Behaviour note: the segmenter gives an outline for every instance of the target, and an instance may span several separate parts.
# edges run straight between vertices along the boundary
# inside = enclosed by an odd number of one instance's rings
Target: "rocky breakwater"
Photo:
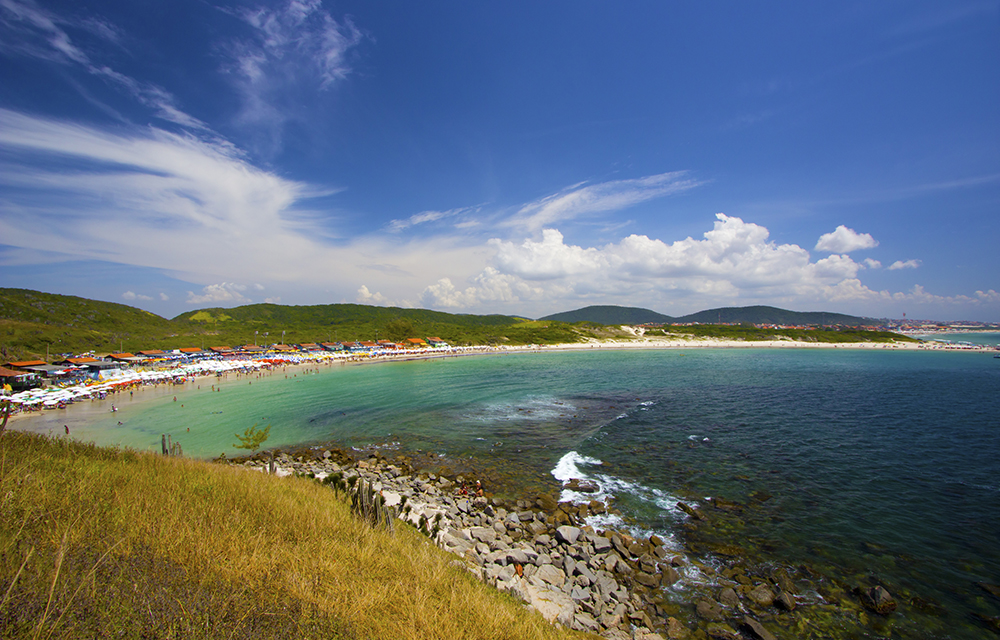
[[[682,571],[696,569],[689,559],[665,545],[657,535],[638,540],[620,531],[598,530],[584,524],[587,517],[604,513],[609,508],[598,500],[585,504],[559,503],[545,494],[529,500],[497,500],[477,494],[474,478],[413,471],[406,459],[390,461],[376,455],[354,462],[342,453],[326,451],[304,456],[278,455],[274,461],[277,473],[307,475],[321,480],[331,475],[350,487],[362,480],[383,496],[386,505],[395,508],[398,517],[428,535],[442,548],[458,556],[455,563],[500,590],[516,596],[549,621],[612,639],[637,638],[769,638],[774,637],[741,606],[735,591],[732,604],[699,603],[699,611],[714,624],[690,626],[670,613],[681,611],[664,594],[682,579]],[[718,624],[731,610],[740,612],[736,627],[744,629],[745,637],[728,625]],[[266,469],[267,461],[260,459],[243,462],[247,466]],[[718,614],[701,610],[718,606]]]

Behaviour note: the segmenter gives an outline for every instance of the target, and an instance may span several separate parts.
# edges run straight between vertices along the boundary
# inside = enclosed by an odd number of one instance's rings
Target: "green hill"
[[[703,324],[767,324],[828,326],[833,325],[856,326],[873,326],[879,323],[871,319],[835,313],[821,312],[797,312],[766,306],[733,307],[712,309],[676,318],[643,308],[615,306],[591,306],[576,310],[554,314],[541,319],[571,323],[587,322],[605,325],[670,324],[698,323]]]
[[[604,325],[632,325],[652,323],[660,323],[664,324],[674,322],[674,318],[643,308],[627,307],[611,305],[595,305],[576,310],[549,315],[540,319],[570,323],[583,322],[589,322]]]
[[[454,345],[491,344],[549,344],[559,342],[576,342],[587,333],[585,329],[558,322],[535,323],[515,316],[454,314],[428,310],[346,304],[300,306],[256,304],[227,309],[211,308],[187,312],[170,320],[127,305],[20,289],[0,289],[0,358],[4,361],[39,358],[64,353],[127,351],[227,345],[345,341],[439,337]]]
[[[732,307],[712,309],[676,318],[675,323],[690,323],[713,324],[728,323],[797,325],[826,326],[833,325],[856,326],[871,326],[879,324],[870,319],[836,313],[822,312],[796,312],[768,306],[750,306],[748,307]]]
[[[79,352],[91,349],[109,351],[155,343],[174,332],[174,323],[147,311],[121,304],[99,301],[73,296],[58,295],[23,289],[0,288],[0,356],[5,361],[23,357],[70,352]]]

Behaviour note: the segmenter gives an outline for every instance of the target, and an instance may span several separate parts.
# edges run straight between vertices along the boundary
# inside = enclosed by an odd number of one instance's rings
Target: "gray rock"
[[[581,534],[581,530],[579,528],[567,525],[564,525],[557,528],[555,534],[557,540],[566,544],[571,545],[575,543]]]
[[[502,520],[497,520],[493,522],[492,527],[497,534],[502,534],[506,533],[506,527]]]
[[[579,575],[587,579],[589,585],[597,581],[596,577],[586,564],[578,562],[574,567],[573,572],[575,575]]]
[[[497,532],[491,528],[481,527],[474,527],[470,529],[470,534],[475,540],[488,544],[497,540]]]
[[[750,600],[759,606],[764,607],[771,606],[774,601],[775,594],[767,585],[761,584],[750,591],[747,596]]]
[[[896,609],[897,604],[888,591],[881,586],[875,586],[861,592],[861,599],[864,606],[870,610],[883,615],[887,615]]]
[[[780,607],[788,611],[793,611],[796,606],[796,602],[793,596],[786,591],[781,591],[775,599],[775,604]]]
[[[597,621],[590,615],[586,613],[577,613],[574,617],[574,622],[573,627],[578,630],[594,632],[598,631],[600,627]]]
[[[558,622],[569,627],[573,623],[575,606],[573,600],[565,593],[547,586],[538,586],[529,582],[526,588],[528,603],[545,619],[550,622]]]
[[[724,619],[725,615],[721,605],[717,602],[706,599],[697,601],[696,608],[697,615],[701,618],[708,621],[720,621]]]
[[[680,574],[671,566],[660,566],[660,568],[662,579],[662,584],[669,586],[674,584],[680,580]]]
[[[660,584],[660,578],[659,574],[652,574],[640,571],[640,572],[635,573],[634,578],[636,582],[650,588],[657,588]]]
[[[591,595],[589,591],[583,588],[576,586],[578,587],[573,587],[570,593],[570,597],[575,601],[584,601],[590,599]]]
[[[557,587],[562,587],[565,582],[565,574],[558,568],[553,565],[549,564],[540,566],[534,575],[536,577],[545,583]]]
[[[743,616],[742,623],[743,628],[747,630],[751,637],[757,640],[777,640],[775,636],[765,628],[764,628],[762,624],[749,616]]]
[[[612,544],[610,540],[603,536],[595,536],[592,541],[595,554],[602,554],[607,552],[612,549]]]
[[[730,626],[728,624],[720,623],[713,623],[706,626],[706,631],[709,637],[719,640],[743,640],[741,635]]]
[[[529,560],[526,551],[519,549],[510,549],[506,551],[506,558],[507,564],[519,564],[523,565],[528,564]]]
[[[573,575],[576,564],[576,561],[572,558],[568,556],[565,556],[562,563],[563,569],[568,576]]]
[[[547,565],[552,563],[551,557],[545,553],[538,553],[535,559],[535,565],[540,566]]]
[[[723,589],[719,597],[719,601],[724,605],[730,608],[736,609],[740,609],[740,603],[739,596],[733,588],[729,587]]]

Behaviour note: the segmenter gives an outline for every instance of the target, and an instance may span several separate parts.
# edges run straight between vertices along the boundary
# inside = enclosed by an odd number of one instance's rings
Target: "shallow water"
[[[976,581],[1000,581],[1000,400],[1000,362],[989,354],[833,349],[771,350],[596,350],[538,353],[354,366],[321,367],[318,375],[290,369],[267,376],[204,380],[182,392],[164,387],[104,401],[32,418],[32,429],[59,432],[68,420],[74,437],[158,451],[163,432],[182,443],[186,455],[207,457],[233,452],[234,434],[253,424],[273,426],[268,446],[331,441],[358,447],[374,445],[406,451],[421,450],[454,462],[470,457],[499,472],[494,481],[516,492],[571,477],[592,477],[637,530],[660,532],[681,545],[685,517],[675,506],[679,498],[708,509],[707,496],[721,497],[743,505],[738,517],[719,521],[718,534],[746,547],[748,554],[835,577],[844,584],[887,584],[899,599],[917,597],[934,605],[921,612],[903,603],[883,636],[923,638],[979,638],[988,633],[972,615],[1000,616],[1000,603],[975,586]],[[112,415],[111,401],[122,408]]]

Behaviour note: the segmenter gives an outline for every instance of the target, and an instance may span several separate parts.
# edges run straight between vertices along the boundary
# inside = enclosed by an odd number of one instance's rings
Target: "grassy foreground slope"
[[[217,638],[566,638],[582,636],[550,626],[518,602],[483,585],[465,571],[449,565],[452,558],[412,528],[399,525],[394,535],[372,528],[352,516],[346,503],[315,481],[261,475],[244,469],[106,448],[9,431],[0,437],[0,636],[6,638],[151,637]]]

